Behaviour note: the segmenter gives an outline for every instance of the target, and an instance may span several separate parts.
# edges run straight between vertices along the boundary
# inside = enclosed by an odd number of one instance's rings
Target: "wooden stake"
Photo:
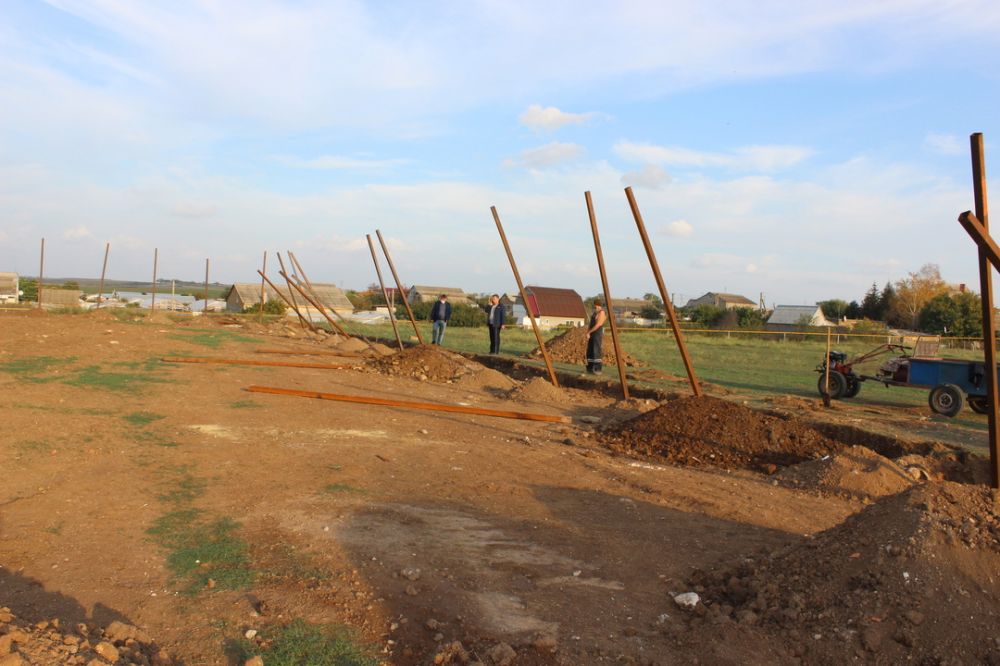
[[[306,321],[298,311],[296,306],[287,298],[285,296],[259,269],[258,272],[266,282],[289,307],[291,307],[299,318],[301,322]],[[316,331],[315,327],[309,322],[310,330]],[[291,288],[289,288],[289,292],[291,292]]]
[[[44,269],[44,258],[45,240],[43,236],[41,240],[39,278],[37,288],[37,304],[38,310],[42,308],[43,295],[42,294],[43,290],[42,288]]]
[[[998,430],[998,413],[1000,413],[1000,392],[998,392],[996,336],[996,325],[994,313],[994,303],[992,267],[984,249],[980,245],[978,254],[981,289],[981,301],[986,371],[987,409],[992,488],[1000,488],[1000,430]],[[975,213],[981,224],[984,232],[989,233],[989,222],[984,144],[982,133],[973,133],[970,138],[975,206]]]
[[[606,312],[609,320],[618,371],[624,399],[628,400],[630,396],[626,376],[624,360],[615,318],[612,299],[604,263],[602,248],[600,242],[595,212],[590,191],[585,191],[585,198],[592,232],[605,301]]]
[[[630,187],[626,187],[625,192],[651,267],[662,300],[687,373],[692,390],[695,396],[701,396],[703,392],[696,376],[686,345],[684,337],[679,325],[673,305],[665,286],[652,245],[650,241],[635,198]]]
[[[300,327],[304,329],[308,323],[310,329],[315,331],[316,329],[312,322],[305,319],[299,310],[293,288],[292,290],[291,284],[287,277],[285,277],[286,283],[287,284],[292,307],[299,319]],[[280,252],[276,252],[280,267],[279,274],[284,276],[285,270],[285,266],[281,256]]]
[[[395,281],[404,306],[420,344],[424,344],[424,341],[417,325],[411,308],[408,302],[407,294],[404,291],[397,272],[393,263],[386,244],[379,230],[376,229],[376,233],[390,269]]]
[[[109,253],[110,243],[108,242],[105,250],[103,263],[101,277],[99,285],[99,292],[97,302],[98,308],[103,301],[103,289],[104,285]]]
[[[518,287],[526,311],[530,320],[534,334],[545,363],[551,383],[555,386],[559,386],[557,377],[548,351],[543,342],[540,331],[531,308],[518,270],[503,229],[501,221],[495,206],[491,206],[491,211]]]
[[[570,417],[488,409],[457,405],[415,402],[372,397],[329,393],[261,386],[250,386],[245,389],[250,392],[267,393],[355,403],[379,405],[433,411],[449,412],[526,420],[560,423],[571,423]]]
[[[154,260],[152,284],[151,310],[151,314],[155,313],[155,307],[157,279],[158,257],[158,248],[154,248]]]
[[[368,243],[379,282],[389,313],[390,320],[400,351],[403,351],[403,343],[400,335],[395,317],[393,304],[390,304],[388,295],[376,255],[374,247],[370,234],[366,234],[366,238]]]
[[[260,290],[259,317],[259,323],[263,325],[264,305],[266,301],[265,284],[263,277],[262,277]],[[265,249],[263,256],[262,274],[266,274],[267,252]]]
[[[343,369],[355,367],[349,364],[336,364],[308,363],[288,361],[267,361],[243,359],[232,359],[185,357],[162,357],[161,361],[167,363],[212,364],[282,367],[326,369]]]

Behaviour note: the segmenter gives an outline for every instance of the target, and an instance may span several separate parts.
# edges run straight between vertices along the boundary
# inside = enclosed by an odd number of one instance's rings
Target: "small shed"
[[[689,300],[684,307],[688,308],[695,307],[702,305],[709,305],[723,309],[744,308],[751,308],[758,307],[758,304],[743,296],[738,294],[715,292],[709,292],[697,298]]]
[[[0,272],[0,303],[15,303],[19,302],[19,275],[14,272]]]
[[[617,319],[635,319],[640,317],[643,310],[650,307],[654,307],[662,316],[662,309],[655,306],[652,302],[642,299],[633,299],[625,298],[621,299],[615,298],[612,302],[612,310]]]
[[[438,300],[442,294],[446,295],[448,301],[454,305],[463,304],[468,305],[472,304],[472,300],[463,290],[458,288],[421,285],[414,285],[407,291],[407,299],[410,304],[433,302]]]
[[[778,305],[772,312],[765,325],[766,330],[791,331],[799,330],[804,327],[830,327],[836,325],[824,316],[821,309],[818,305],[809,306],[789,305]]]
[[[53,308],[82,307],[82,302],[81,298],[83,293],[81,290],[67,289],[59,289],[48,287],[40,289],[40,301],[43,308]]]
[[[304,291],[325,308],[337,312],[343,316],[353,313],[353,306],[341,288],[333,284],[321,283],[313,283],[311,292],[303,286]],[[246,308],[260,303],[260,283],[234,283],[226,293],[224,298],[227,310],[234,312],[241,312]],[[298,291],[294,291],[294,300],[305,315],[316,321],[324,319],[319,311],[308,303]],[[265,301],[279,300],[284,301],[289,299],[288,287],[280,287],[277,292],[269,285],[265,285]]]

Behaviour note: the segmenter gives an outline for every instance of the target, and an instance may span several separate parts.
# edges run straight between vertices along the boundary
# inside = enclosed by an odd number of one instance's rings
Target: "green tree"
[[[660,311],[664,311],[664,304],[661,298],[657,294],[651,293],[645,293],[643,296],[643,300],[649,302],[652,306],[656,308]]]
[[[20,279],[19,284],[19,288],[22,292],[21,299],[23,301],[37,301],[38,291],[38,284],[36,279]]]
[[[284,315],[288,309],[284,301],[277,299],[272,299],[265,302],[263,306],[263,310],[264,314],[280,315]],[[255,303],[244,308],[242,313],[249,314],[259,313],[261,309],[261,303]]]
[[[838,321],[844,317],[849,305],[846,301],[839,299],[831,299],[823,301],[818,304],[826,317],[835,321]]]
[[[713,305],[707,304],[702,304],[690,309],[688,315],[691,321],[706,327],[712,326],[719,322],[725,313],[723,309]]]
[[[743,329],[758,330],[762,329],[765,322],[764,315],[758,308],[738,308],[738,327]]]
[[[883,314],[881,293],[874,282],[866,293],[861,303],[861,317],[873,320],[881,320]]]
[[[80,286],[78,282],[74,280],[68,280],[70,281],[65,281],[61,286],[57,287],[62,290],[80,290]]]
[[[844,316],[850,319],[858,319],[862,318],[863,314],[862,307],[856,300],[852,300],[848,305],[846,310]]]
[[[655,320],[663,318],[663,310],[650,302],[650,304],[643,307],[639,313],[640,317],[650,320]]]
[[[919,314],[919,322],[920,330],[930,333],[964,337],[976,336],[982,334],[982,323],[980,299],[975,293],[965,292],[953,295],[941,294],[931,299],[921,310]]]

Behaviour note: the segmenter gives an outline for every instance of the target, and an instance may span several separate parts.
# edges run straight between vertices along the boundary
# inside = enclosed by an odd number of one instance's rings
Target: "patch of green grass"
[[[211,579],[216,589],[245,589],[251,585],[256,575],[250,564],[248,544],[234,533],[241,527],[230,518],[225,517],[209,522],[199,520],[202,514],[199,509],[189,508],[174,511],[161,516],[147,532],[160,546],[168,550],[167,565],[176,579],[185,583],[184,591],[191,595],[207,587]]]
[[[172,334],[168,337],[172,339],[216,349],[226,342],[249,343],[261,343],[260,338],[247,336],[224,330],[202,329],[188,329],[178,333]]]
[[[137,430],[129,434],[131,439],[136,442],[142,444],[150,444],[158,446],[171,448],[179,446],[177,442],[159,433],[143,430]]]
[[[50,445],[48,442],[41,440],[24,440],[26,441],[19,442],[14,445],[15,450],[21,453],[28,453],[44,451],[49,449]]]
[[[122,418],[127,422],[133,425],[141,427],[162,419],[167,417],[163,415],[150,412],[141,411],[139,412],[134,412],[123,417]]]
[[[58,536],[61,535],[64,524],[63,520],[59,522],[46,528],[45,527],[45,532]]]
[[[207,487],[207,483],[204,479],[184,473],[171,488],[162,494],[158,495],[158,499],[164,502],[177,505],[187,504],[191,502],[202,495]]]
[[[230,404],[230,407],[236,409],[240,409],[259,408],[263,406],[261,404],[249,399],[242,399],[234,402]]]
[[[45,356],[36,356],[34,357],[24,357],[0,363],[0,372],[14,375],[18,380],[34,382],[38,383],[52,381],[59,378],[52,376],[41,376],[56,370],[61,366],[69,365],[75,361],[75,357],[60,358]]]
[[[374,666],[379,663],[372,648],[362,645],[347,628],[337,625],[318,625],[296,620],[287,625],[266,628],[261,633],[266,649],[245,639],[229,642],[226,649],[239,663],[256,655],[262,656],[267,666],[317,666],[324,665],[347,666]]]
[[[262,576],[278,578],[289,578],[296,581],[313,580],[326,580],[330,578],[330,574],[323,569],[313,564],[310,556],[297,550],[291,545],[284,543],[278,543],[270,550],[269,554],[273,561],[269,561],[260,572]]]
[[[323,491],[327,493],[358,493],[363,492],[362,490],[344,483],[331,483],[324,487]]]
[[[75,372],[73,376],[64,380],[65,384],[81,387],[90,387],[113,391],[127,391],[138,392],[145,386],[149,384],[170,382],[171,380],[152,376],[145,372],[106,372],[99,366],[94,365],[86,367]]]

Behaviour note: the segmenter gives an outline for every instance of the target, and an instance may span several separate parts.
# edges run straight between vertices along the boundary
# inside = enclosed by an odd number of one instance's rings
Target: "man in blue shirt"
[[[500,300],[499,295],[493,294],[490,298],[490,305],[486,308],[487,316],[487,320],[490,337],[490,354],[498,354],[500,350],[500,332],[504,327],[505,313],[504,306],[500,304]]]
[[[443,341],[445,329],[452,313],[452,305],[447,302],[447,295],[441,294],[438,301],[432,307],[430,317],[432,324],[432,344],[440,345]]]

